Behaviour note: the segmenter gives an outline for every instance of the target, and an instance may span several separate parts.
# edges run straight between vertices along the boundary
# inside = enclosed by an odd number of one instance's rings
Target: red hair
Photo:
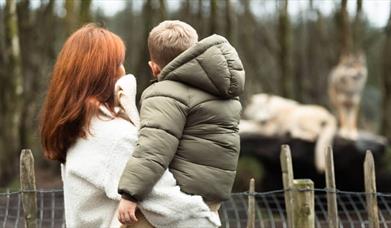
[[[66,159],[66,153],[70,146],[74,144],[79,137],[86,137],[89,130],[89,124],[92,117],[97,114],[100,105],[105,105],[110,111],[114,113],[114,86],[116,81],[119,77],[119,69],[125,58],[125,47],[123,42],[120,37],[105,29],[92,24],[87,24],[72,34],[67,40],[58,56],[52,73],[47,96],[41,114],[41,142],[43,146],[45,157],[52,160],[57,160],[64,163]]]

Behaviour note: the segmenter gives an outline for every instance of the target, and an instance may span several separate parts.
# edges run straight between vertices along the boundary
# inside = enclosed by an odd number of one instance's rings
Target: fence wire
[[[64,216],[63,190],[37,190],[37,209],[38,227],[65,227],[64,223],[65,219]],[[22,203],[22,193],[18,191],[19,192],[10,192],[8,191],[4,193],[0,193],[0,224],[4,228],[14,228],[25,227],[25,223],[23,210]]]
[[[284,190],[273,191],[253,194],[256,200],[255,217],[255,227],[264,228],[288,228],[285,207],[284,194]],[[363,228],[369,227],[367,210],[366,209],[366,193],[356,192],[336,191],[338,206],[338,214],[340,222],[340,227],[347,228],[354,228],[358,227]],[[65,227],[63,192],[62,190],[37,190],[37,203],[38,209],[37,213],[38,223],[38,227],[46,228],[47,227],[60,228]],[[237,228],[246,227],[247,221],[247,217],[248,199],[249,193],[244,192],[240,193],[233,193],[230,199],[224,202],[219,212],[222,223],[222,227],[229,228]],[[22,206],[22,194],[20,191],[12,192],[8,191],[0,194],[0,226],[6,228],[14,228],[25,227],[25,223]],[[328,227],[327,208],[327,200],[326,193],[330,191],[326,189],[315,189],[315,227],[319,228]],[[377,193],[379,212],[380,227],[391,227],[391,194]]]

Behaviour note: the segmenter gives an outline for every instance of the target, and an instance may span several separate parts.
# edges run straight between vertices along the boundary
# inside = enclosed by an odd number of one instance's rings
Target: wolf
[[[367,73],[366,60],[364,55],[362,53],[358,54],[353,54],[342,56],[339,63],[331,72],[329,78],[329,96],[331,105],[335,108],[337,114],[339,125],[339,129],[338,134],[342,137],[353,140],[357,138],[358,134],[357,127],[357,120],[359,108],[363,90],[365,86],[367,78]]]
[[[315,105],[302,105],[295,101],[283,98],[278,96],[266,94],[255,94],[251,99],[243,114],[245,120],[240,123],[239,128],[241,133],[249,132],[256,133],[266,136],[288,136],[308,141],[312,141],[316,142],[315,151],[315,166],[319,172],[324,172],[325,168],[325,156],[326,148],[331,145],[337,129],[335,117],[323,107]]]

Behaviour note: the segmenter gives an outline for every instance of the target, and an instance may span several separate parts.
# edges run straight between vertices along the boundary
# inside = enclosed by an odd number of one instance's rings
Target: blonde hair
[[[186,23],[178,20],[167,20],[162,22],[151,30],[149,34],[148,41],[148,47],[151,60],[158,64],[162,68],[184,51],[194,45],[198,42],[198,35],[196,31],[193,27]]]

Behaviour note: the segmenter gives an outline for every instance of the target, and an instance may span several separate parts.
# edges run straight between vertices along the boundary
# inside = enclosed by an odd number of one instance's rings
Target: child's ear
[[[152,61],[149,61],[148,64],[150,66],[153,76],[156,77],[160,74],[161,69],[160,69],[159,65]]]

